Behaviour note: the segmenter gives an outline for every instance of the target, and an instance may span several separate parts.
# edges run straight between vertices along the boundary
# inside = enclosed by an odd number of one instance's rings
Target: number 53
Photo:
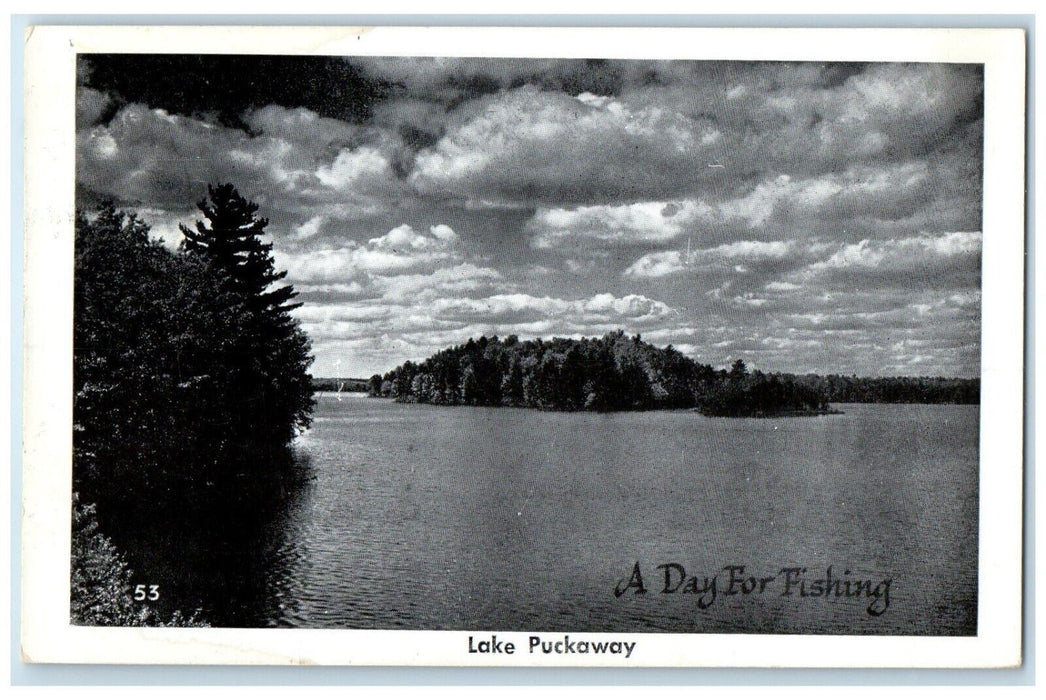
[[[156,601],[160,597],[158,585],[148,585],[140,584],[135,587],[134,594],[134,599],[137,601]]]

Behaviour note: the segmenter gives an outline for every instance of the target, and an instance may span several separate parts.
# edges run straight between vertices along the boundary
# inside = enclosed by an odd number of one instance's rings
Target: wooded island
[[[369,395],[409,402],[449,405],[507,406],[567,411],[607,411],[669,409],[695,409],[709,416],[764,417],[783,415],[819,415],[833,412],[829,402],[920,403],[978,403],[980,382],[975,379],[919,378],[902,377],[874,378],[751,372],[743,360],[735,360],[728,371],[697,362],[670,346],[659,348],[618,330],[598,338],[536,340],[520,341],[516,336],[469,339],[465,344],[442,350],[420,363],[407,362],[385,374],[369,378]]]

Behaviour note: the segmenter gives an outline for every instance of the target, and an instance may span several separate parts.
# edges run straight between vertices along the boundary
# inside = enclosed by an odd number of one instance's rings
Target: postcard
[[[25,301],[22,649],[27,662],[482,666],[1011,667],[1021,663],[1023,408],[1025,33],[1008,29],[656,29],[345,27],[39,27],[26,36]]]

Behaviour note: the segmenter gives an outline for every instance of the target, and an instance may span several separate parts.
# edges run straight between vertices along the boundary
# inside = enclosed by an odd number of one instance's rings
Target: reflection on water
[[[977,406],[847,405],[844,415],[777,419],[712,419],[688,412],[581,414],[461,407],[446,408],[320,395],[313,428],[295,445],[313,475],[272,513],[244,512],[231,503],[222,518],[188,516],[156,555],[149,575],[168,576],[169,594],[185,608],[196,602],[216,625],[359,628],[907,634],[975,634],[977,563]],[[888,609],[879,616],[868,615],[869,597],[782,595],[786,567],[806,568],[807,587],[830,568],[836,578],[890,584]],[[696,594],[664,594],[664,564],[675,563],[699,581],[716,576],[717,597],[702,607]],[[762,595],[727,595],[729,565],[745,566],[745,576],[772,577]],[[647,593],[614,595],[615,586],[629,579],[638,561]]]
[[[188,616],[194,614],[213,626],[236,627],[267,626],[280,615],[280,601],[274,597],[270,582],[274,572],[289,563],[283,553],[286,538],[294,532],[288,525],[312,489],[308,454],[295,454],[296,465],[281,483],[249,479],[240,485],[241,491],[221,489],[212,485],[194,487],[189,494],[165,493],[166,497],[145,502],[110,504],[99,512],[102,531],[111,537],[134,570],[132,585],[158,585],[161,598],[153,604],[164,620],[178,610]],[[242,469],[249,472],[252,465],[244,462]]]

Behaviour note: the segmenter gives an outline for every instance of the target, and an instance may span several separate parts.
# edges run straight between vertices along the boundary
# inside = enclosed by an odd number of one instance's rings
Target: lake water
[[[684,411],[603,414],[413,405],[349,395],[320,394],[312,428],[295,446],[314,476],[251,546],[232,545],[234,566],[193,579],[206,590],[203,614],[218,625],[396,629],[818,633],[933,635],[975,634],[977,594],[978,406],[839,405],[844,415],[771,419],[710,418]]]

